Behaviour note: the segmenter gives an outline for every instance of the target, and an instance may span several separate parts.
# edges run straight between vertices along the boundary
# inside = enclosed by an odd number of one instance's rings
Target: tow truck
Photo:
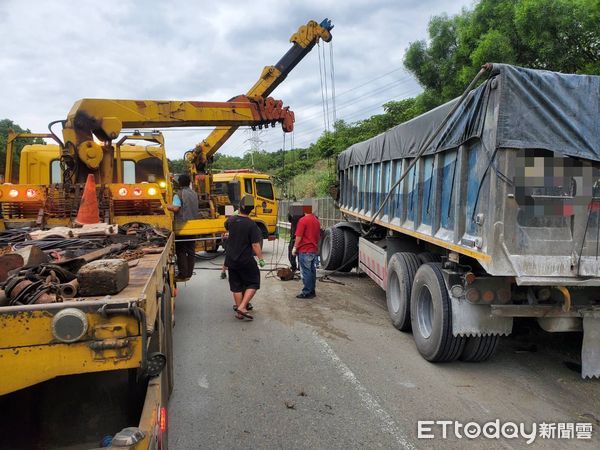
[[[286,108],[264,109],[265,100],[243,97],[231,102],[84,99],[75,103],[66,120],[51,123],[50,133],[37,136],[54,139],[60,149],[59,167],[60,180],[50,178],[48,184],[0,184],[0,242],[11,242],[10,246],[2,246],[2,258],[16,259],[15,247],[39,247],[44,241],[43,252],[37,252],[38,259],[9,271],[3,259],[0,284],[0,407],[4,412],[0,431],[2,446],[9,448],[168,448],[167,404],[173,385],[172,325],[176,287],[174,282],[172,217],[166,207],[171,197],[169,183],[161,184],[168,176],[164,153],[156,154],[151,146],[147,152],[161,157],[162,174],[152,180],[127,179],[123,156],[141,149],[127,147],[127,140],[142,141],[162,145],[162,136],[137,133],[123,134],[123,129],[194,126],[270,125],[281,122],[284,131],[292,131],[294,115]],[[78,269],[79,288],[62,278],[77,264],[99,259],[98,255],[129,259],[127,286],[115,293],[108,295],[83,294],[80,275],[83,268]],[[102,223],[94,226],[101,229],[104,235],[69,238],[86,230],[74,226],[81,199],[88,192],[85,186],[91,186],[98,204],[97,213]],[[7,149],[6,180],[11,180],[12,146],[17,138],[31,136],[12,134]],[[142,245],[134,259],[124,257],[123,246],[135,240]],[[30,177],[31,161],[38,156],[33,153],[21,161],[20,173]],[[63,124],[62,140],[52,129],[58,123]],[[68,229],[68,238],[55,239],[63,230]],[[46,232],[46,239],[35,241],[32,237]],[[66,295],[67,284],[75,294]],[[84,246],[92,242],[93,250]]]

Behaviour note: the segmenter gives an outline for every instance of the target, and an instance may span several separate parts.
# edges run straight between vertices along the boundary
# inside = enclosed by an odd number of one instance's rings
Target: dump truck
[[[325,269],[347,271],[356,265],[386,291],[388,313],[395,328],[412,332],[418,352],[428,361],[482,361],[492,357],[501,336],[511,334],[514,318],[532,318],[547,332],[583,332],[582,377],[600,377],[600,114],[600,76],[564,74],[493,63],[481,69],[490,75],[482,84],[459,98],[343,151],[337,158],[337,199],[341,213],[348,219],[325,231],[320,255]]]
[[[238,98],[235,102],[220,102],[84,99],[75,103],[66,120],[51,122],[49,135],[35,135],[53,139],[60,149],[57,167],[41,147],[21,160],[20,173],[25,174],[28,184],[0,184],[0,375],[0,406],[4,412],[1,445],[10,448],[166,448],[168,431],[167,404],[173,385],[172,331],[175,293],[172,215],[166,208],[171,196],[165,155],[155,151],[163,142],[159,134],[123,133],[123,129],[137,130],[179,126],[284,125],[287,131],[293,126],[293,115],[287,108],[265,111],[263,99]],[[21,136],[12,135],[7,148],[6,180],[12,180],[12,144]],[[146,161],[137,145],[128,147],[127,141],[149,141],[142,151],[161,161]],[[62,140],[52,129],[58,123],[62,124]],[[48,176],[48,183],[32,184],[33,179]],[[132,157],[131,175],[127,175],[127,155]]]

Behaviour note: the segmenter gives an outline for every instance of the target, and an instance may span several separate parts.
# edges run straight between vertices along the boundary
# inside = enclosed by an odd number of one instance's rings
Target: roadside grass
[[[312,168],[305,172],[294,177],[290,182],[289,192],[299,199],[304,198],[317,197],[329,195],[327,191],[329,185],[330,173],[328,161],[326,160],[318,160]]]

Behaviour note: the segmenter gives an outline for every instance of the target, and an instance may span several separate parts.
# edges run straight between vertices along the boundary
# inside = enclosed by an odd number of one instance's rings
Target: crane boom
[[[326,18],[320,24],[312,20],[302,26],[291,36],[290,41],[293,45],[274,66],[265,66],[257,82],[247,91],[246,96],[266,98],[276,88],[321,39],[326,42],[330,42],[332,38],[330,31],[333,27],[330,20]],[[192,173],[202,169],[214,154],[241,125],[218,126],[201,142],[190,152],[188,152],[187,157]]]
[[[72,181],[85,179],[88,173],[99,173],[102,182],[112,182],[112,174],[113,148],[110,142],[117,137],[123,128],[142,128],[212,126],[216,125],[237,126],[247,125],[254,126],[266,126],[281,122],[284,132],[293,131],[294,113],[280,101],[270,98],[239,96],[233,101],[225,102],[173,101],[141,100],[92,99],[82,99],[75,103],[63,125],[63,135],[64,141],[62,156],[64,164],[63,179]],[[94,136],[105,144],[101,145],[94,141]]]

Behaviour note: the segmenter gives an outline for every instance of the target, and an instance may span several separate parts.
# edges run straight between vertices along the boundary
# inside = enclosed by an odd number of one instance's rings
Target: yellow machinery
[[[20,170],[21,184],[0,184],[0,229],[36,226],[72,225],[78,208],[84,182],[91,173],[96,179],[101,221],[120,224],[140,222],[172,231],[172,217],[166,207],[171,195],[162,136],[156,133],[134,133],[130,131],[163,127],[218,126],[216,134],[225,133],[219,140],[214,133],[207,141],[210,148],[198,159],[208,161],[226,138],[239,126],[264,127],[280,123],[285,132],[293,130],[294,114],[280,102],[266,97],[285,77],[319,39],[330,40],[329,27],[310,22],[292,37],[293,47],[276,66],[265,68],[260,79],[246,96],[239,96],[229,102],[84,99],[75,103],[66,119],[50,123],[50,134],[38,135],[11,134],[8,141],[5,179],[11,180],[12,150],[15,140],[24,137],[52,138],[59,145],[31,146],[24,153]],[[173,233],[160,253],[146,254],[130,267],[130,284],[123,291],[110,297],[78,299],[73,302],[0,306],[0,408],[9,411],[2,402],[23,404],[19,395],[26,387],[59,377],[84,373],[110,376],[133,370],[133,386],[145,379],[146,370],[164,357],[165,370],[145,384],[139,425],[131,430],[140,432],[135,444],[119,448],[148,448],[157,442],[166,442],[166,405],[172,385],[172,316],[175,288],[173,280]],[[271,181],[267,175],[241,171],[221,174],[205,181],[209,194],[212,182],[222,192],[221,197],[235,198],[236,185],[240,196],[252,192],[257,202],[255,220],[263,222],[268,234],[275,230],[276,204]],[[58,339],[54,329],[56,319],[65,309],[85,325],[83,333],[76,339]],[[217,210],[224,202],[214,202],[211,219],[196,221],[208,225],[179,230],[182,234],[202,235],[221,230],[225,215]],[[78,403],[85,403],[91,385],[86,384]],[[70,389],[80,378],[66,384],[65,397],[74,396]],[[51,130],[58,122],[62,125],[62,139]],[[147,162],[155,165],[138,173],[138,169]],[[79,435],[73,435],[71,444],[80,444]],[[99,384],[108,389],[104,377]],[[139,146],[140,141],[151,145]]]
[[[307,24],[303,25],[290,37],[290,42],[294,44],[275,65],[264,67],[259,79],[248,91],[245,96],[234,97],[232,100],[245,97],[254,97],[267,98],[279,84],[283,82],[287,76],[321,39],[327,43],[333,38],[330,32],[333,27],[330,20],[326,18],[320,23],[311,20]],[[186,158],[190,164],[191,173],[203,172],[216,152],[241,125],[232,126],[222,126],[218,127],[192,150],[186,154]]]
[[[264,238],[275,238],[277,231],[277,222],[278,210],[273,191],[272,179],[267,175],[254,173],[250,171],[231,171],[226,175],[211,175],[210,164],[214,155],[239,127],[238,125],[217,127],[201,142],[185,154],[190,173],[194,176],[194,184],[200,198],[201,216],[199,220],[188,221],[182,228],[176,230],[176,234],[187,238],[194,237],[200,238],[195,247],[199,250],[208,250],[215,249],[219,242],[220,235],[225,232],[224,224],[226,219],[224,211],[227,203],[237,208],[238,198],[235,194],[240,185],[244,193],[253,195],[256,207],[252,217],[261,229]],[[321,40],[328,42],[332,39],[331,30],[333,26],[328,18],[318,23],[312,20],[303,25],[289,38],[293,45],[275,65],[264,67],[258,80],[247,92],[245,96],[233,97],[233,101],[247,97],[265,99],[266,109],[277,107],[275,103],[267,98],[273,91],[311,50]],[[227,191],[222,184],[226,178],[232,185]],[[261,192],[271,192],[266,199]],[[206,240],[207,237],[214,237],[214,240]]]
[[[126,429],[114,436],[113,444],[119,439],[135,443],[118,448],[155,448],[157,441],[166,446],[166,406],[173,383],[172,334],[172,315],[174,304],[172,217],[166,206],[171,196],[162,136],[157,133],[122,134],[122,129],[213,125],[270,125],[281,122],[285,132],[293,128],[293,114],[279,102],[268,101],[276,106],[268,109],[263,98],[241,98],[234,102],[205,102],[89,99],[76,102],[63,125],[63,141],[54,133],[39,135],[11,133],[7,147],[6,179],[11,180],[12,148],[17,138],[34,136],[54,139],[59,145],[29,146],[22,161],[20,172],[26,183],[0,185],[0,230],[32,226],[44,228],[56,225],[71,225],[78,209],[84,182],[90,173],[95,177],[101,221],[112,224],[143,223],[165,230],[166,244],[149,253],[143,252],[129,268],[129,286],[112,296],[78,298],[54,303],[38,303],[25,297],[17,304],[0,293],[0,409],[10,411],[26,402],[30,410],[50,403],[30,401],[44,390],[51,396],[62,381],[56,377],[79,375],[64,383],[64,399],[79,395],[78,403],[84,412],[97,409],[100,401],[114,402],[115,396],[108,394],[87,405],[94,387],[99,386],[108,393],[114,377],[116,393],[127,386],[127,370],[132,388],[140,390],[142,400],[138,426]],[[87,437],[74,432],[59,444],[35,442],[26,448],[82,444]],[[82,331],[76,336],[59,334],[60,324],[65,316]],[[100,380],[91,385],[84,381],[80,394],[74,394],[73,386],[85,378],[80,374],[92,374]],[[114,413],[123,415],[129,403],[125,397],[122,404],[114,406]],[[27,395],[26,388],[37,384],[35,396]],[[148,161],[152,163],[146,172],[138,170]],[[148,146],[130,145],[141,141],[152,144]],[[158,367],[159,372],[153,379],[150,373]],[[73,422],[77,422],[79,413],[73,412]],[[125,372],[125,384],[119,379]]]
[[[102,196],[111,200],[100,203],[101,217],[111,223],[122,224],[130,222],[139,221],[164,229],[172,229],[172,218],[166,207],[171,202],[172,193],[162,134],[157,132],[145,133],[125,134],[115,145],[115,152],[113,182],[104,186]],[[71,224],[77,212],[82,190],[76,186],[65,185],[62,178],[60,145],[54,144],[34,144],[24,146],[20,156],[18,185],[5,184],[0,186],[0,229],[37,225],[42,226],[67,226]],[[53,138],[51,134],[14,133],[10,131],[7,142],[7,159],[12,159],[12,150],[16,140],[30,137]],[[132,145],[125,142],[146,142],[153,145]],[[6,176],[10,175],[8,166]]]

